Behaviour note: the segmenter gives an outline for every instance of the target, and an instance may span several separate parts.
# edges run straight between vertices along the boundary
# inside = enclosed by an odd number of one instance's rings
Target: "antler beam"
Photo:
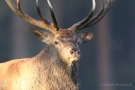
[[[16,0],[16,2],[12,0],[13,1],[9,0],[5,0],[11,9],[19,16],[27,22],[33,25],[37,26],[41,28],[43,28],[52,32],[52,33],[56,33],[56,32],[58,29],[57,23],[55,17],[54,13],[53,13],[54,17],[53,15],[53,21],[56,21],[54,23],[50,23],[48,20],[44,19],[42,15],[41,14],[38,4],[38,0],[36,0],[36,3],[38,14],[40,18],[40,20],[35,19],[29,16],[22,11],[20,7],[20,0]],[[51,5],[50,3],[49,7]],[[52,13],[53,11],[54,10],[51,11]],[[48,1],[49,3],[49,0]]]

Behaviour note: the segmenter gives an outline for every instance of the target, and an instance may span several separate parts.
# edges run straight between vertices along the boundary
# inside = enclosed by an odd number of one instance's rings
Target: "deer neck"
[[[37,59],[40,64],[42,64],[42,66],[46,66],[47,63],[49,66],[49,62],[51,66],[52,64],[52,68],[54,66],[56,66],[55,69],[59,68],[60,69],[64,71],[67,75],[71,77],[71,73],[72,65],[69,66],[69,65],[64,62],[62,62],[64,61],[60,59],[57,54],[55,50],[53,50],[55,49],[50,46],[47,46],[45,49],[40,52],[37,56],[38,59]]]
[[[44,79],[46,81],[44,81],[45,83],[47,80],[48,84],[47,82],[48,87],[50,83],[51,85],[52,83],[52,87],[55,86],[61,87],[62,83],[63,85],[64,86],[61,88],[65,88],[60,90],[66,90],[66,88],[67,88],[76,88],[72,90],[76,90],[76,89],[78,85],[78,79],[77,72],[74,70],[78,68],[74,67],[73,68],[74,68],[72,72],[72,68],[71,66],[70,68],[56,56],[54,55],[57,55],[55,51],[54,53],[52,48],[47,46],[47,47],[43,50],[36,56],[34,60],[35,60],[34,65],[32,68],[32,69],[35,68],[34,71],[36,71],[37,74],[36,74],[41,81]],[[70,87],[65,87],[68,85]],[[53,84],[52,82],[53,80]],[[69,90],[71,89],[67,89]]]

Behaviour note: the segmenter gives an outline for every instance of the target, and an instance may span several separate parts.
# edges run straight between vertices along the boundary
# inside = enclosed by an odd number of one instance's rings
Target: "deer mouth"
[[[76,61],[81,57],[77,56],[79,57],[69,57],[67,58],[71,61]]]

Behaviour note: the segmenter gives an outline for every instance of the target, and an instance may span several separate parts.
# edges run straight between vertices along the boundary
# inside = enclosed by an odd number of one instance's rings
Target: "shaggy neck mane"
[[[41,80],[47,80],[47,81],[49,85],[47,86],[52,86],[51,88],[55,89],[53,88],[58,87],[59,89],[60,90],[66,90],[64,89],[70,90],[72,87],[72,90],[76,90],[78,87],[78,62],[75,62],[69,67],[63,62],[57,58],[56,54],[52,49],[51,47],[47,46],[44,50],[39,53],[35,58],[35,64],[33,64],[37,66],[38,64],[38,71],[41,72],[42,70],[43,74],[46,74],[45,76],[47,77],[44,77],[44,75],[42,77],[46,78]],[[68,88],[70,89],[67,89]]]

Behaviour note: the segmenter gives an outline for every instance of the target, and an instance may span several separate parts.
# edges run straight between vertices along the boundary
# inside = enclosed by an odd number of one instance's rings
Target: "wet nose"
[[[80,54],[80,50],[77,48],[72,48],[70,51],[71,56],[72,55],[75,55],[76,56]]]

